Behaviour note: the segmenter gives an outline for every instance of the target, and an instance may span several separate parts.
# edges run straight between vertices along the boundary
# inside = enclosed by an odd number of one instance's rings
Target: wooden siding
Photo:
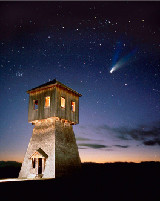
[[[56,108],[57,108],[56,112],[56,116],[62,119],[64,119],[72,122],[76,124],[79,123],[79,96],[78,96],[75,94],[71,92],[60,87],[56,87],[57,106]],[[65,108],[61,108],[61,97],[64,97],[65,99]],[[75,103],[75,111],[74,113],[71,109],[71,101],[74,101]]]
[[[46,119],[50,117],[58,117],[61,119],[67,120],[75,124],[79,123],[79,96],[76,94],[68,90],[58,86],[56,86],[52,88],[43,89],[45,90],[35,91],[34,93],[30,93],[29,101],[28,120],[30,122],[32,122],[36,120]],[[50,96],[50,107],[45,107],[45,97],[48,97],[46,96]],[[65,99],[65,108],[61,108],[61,97],[64,97]],[[34,110],[34,100],[38,100],[38,110]],[[74,101],[75,103],[75,111],[74,113],[71,109],[71,101]]]
[[[55,115],[56,106],[55,102],[54,102],[56,98],[55,95],[55,87],[53,88],[49,88],[46,90],[42,90],[37,92],[35,91],[34,93],[30,93],[29,100],[28,120],[30,122],[37,120],[46,119],[50,117],[54,117]],[[45,107],[45,97],[48,97],[46,96],[50,96],[50,107]],[[34,110],[34,100],[38,100],[38,110]]]

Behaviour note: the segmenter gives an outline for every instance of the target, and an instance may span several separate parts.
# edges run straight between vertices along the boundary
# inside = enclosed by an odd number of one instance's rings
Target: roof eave
[[[61,87],[66,89],[72,92],[80,97],[82,96],[82,95],[69,87],[68,87],[60,82],[58,81],[57,80],[55,84],[51,84],[46,86],[38,87],[40,88],[34,88],[30,90],[27,91],[28,94],[33,93],[37,91],[44,90],[44,89],[53,87],[57,85],[57,86],[61,86]]]

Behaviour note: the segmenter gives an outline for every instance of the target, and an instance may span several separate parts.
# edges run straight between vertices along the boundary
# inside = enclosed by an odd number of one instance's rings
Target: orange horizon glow
[[[148,162],[152,162],[150,161],[156,162],[160,162],[160,160],[148,160],[136,161],[128,160],[130,161],[125,160],[125,161],[120,160],[106,161],[93,161],[89,160],[85,161],[86,160],[81,160],[81,163],[103,163],[101,164],[106,163],[119,163],[117,162],[124,163],[135,163]],[[23,163],[23,161],[19,160],[13,160],[9,158],[10,159],[5,160],[7,159],[2,160],[4,159],[0,160],[0,161],[4,161],[5,162],[10,161],[14,161],[19,163]]]
[[[130,155],[126,156],[119,156],[115,154],[114,156],[112,155],[104,157],[103,153],[102,155],[88,154],[87,156],[85,153],[81,153],[80,156],[82,164],[83,163],[87,162],[100,163],[109,163],[122,162],[126,162],[130,163],[131,162],[136,163],[140,163],[144,161],[153,161],[160,162],[160,156],[156,157],[155,157],[140,155],[132,157]],[[21,163],[23,162],[24,155],[16,154],[6,154],[3,158],[1,155],[0,160],[1,161],[15,161]]]

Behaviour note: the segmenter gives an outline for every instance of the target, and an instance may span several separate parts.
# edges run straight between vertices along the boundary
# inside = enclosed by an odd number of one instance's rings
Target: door
[[[38,174],[42,174],[42,158],[38,158]]]

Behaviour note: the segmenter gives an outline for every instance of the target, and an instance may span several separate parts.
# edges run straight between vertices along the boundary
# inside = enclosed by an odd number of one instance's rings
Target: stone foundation
[[[55,164],[56,176],[62,176],[60,175],[71,173],[81,167],[81,163],[75,137],[73,130],[73,126],[68,123],[63,123],[60,121],[56,121],[55,132],[55,140],[56,138],[55,145]]]
[[[33,133],[28,146],[21,169],[19,176],[19,178],[35,178],[39,176],[38,173],[38,158],[42,158],[42,173],[39,175],[43,178],[55,178],[55,176],[59,176],[70,173],[77,169],[81,167],[81,163],[76,142],[75,137],[72,126],[70,124],[60,120],[57,118],[47,118],[49,119],[40,120],[35,122],[35,126],[33,130]],[[33,166],[32,155],[36,153],[37,152],[37,155],[35,159],[35,169]],[[42,154],[36,151],[40,149],[43,150]]]

